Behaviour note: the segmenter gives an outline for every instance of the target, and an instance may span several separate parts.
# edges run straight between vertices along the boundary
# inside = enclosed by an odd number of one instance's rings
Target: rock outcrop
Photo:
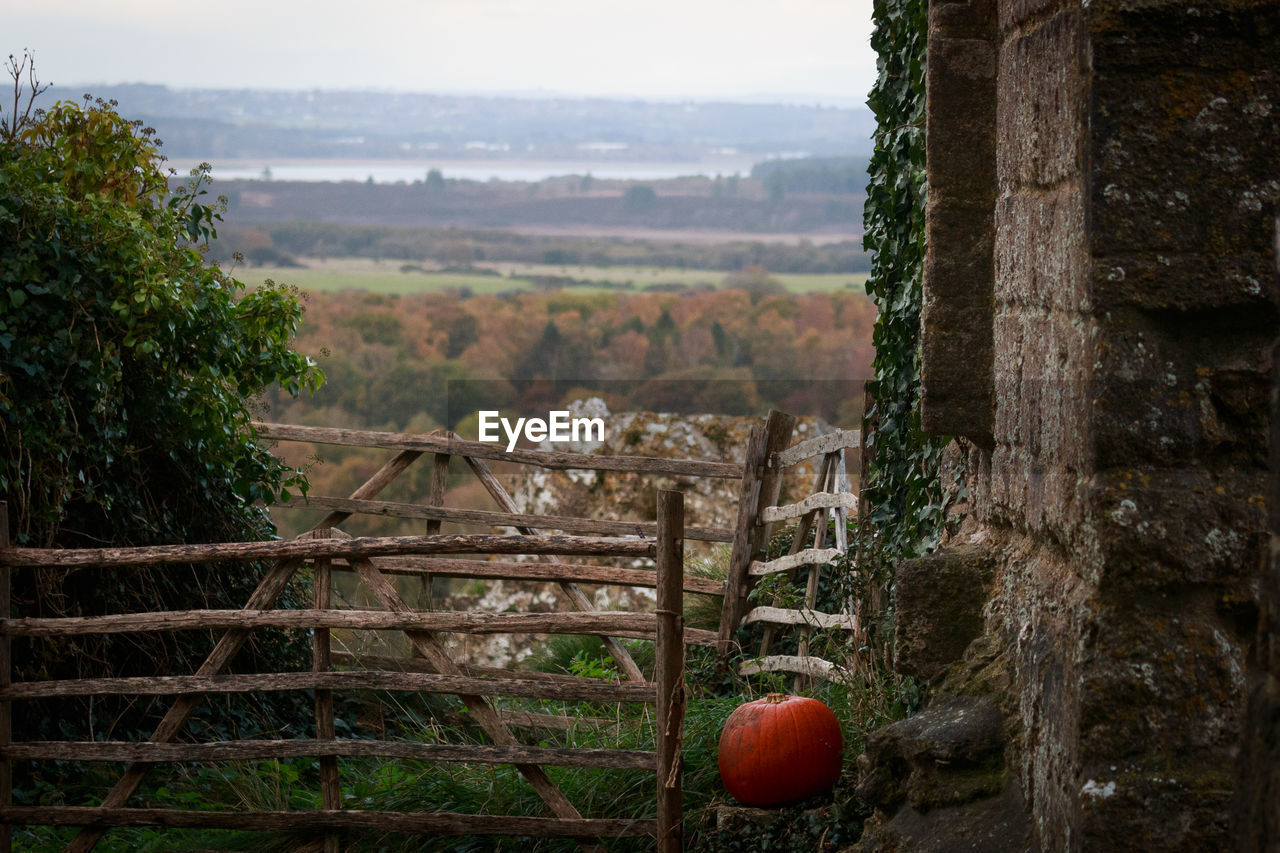
[[[653,521],[659,489],[679,489],[685,493],[686,525],[735,527],[740,486],[738,480],[644,475],[626,472],[562,471],[525,466],[514,486],[513,497],[522,512],[612,520]],[[761,419],[707,414],[690,416],[662,413],[610,413],[601,399],[572,402],[568,407],[574,417],[602,417],[607,425],[604,440],[543,444],[541,448],[586,453],[695,459],[742,464],[750,428]],[[569,609],[557,585],[517,581],[494,581],[453,600],[450,607],[499,612],[512,610]],[[508,667],[531,656],[541,639],[536,637],[484,635],[466,638],[466,646],[455,649],[471,664]],[[581,585],[597,609],[649,610],[654,604],[654,591],[642,588]],[[800,418],[795,428],[794,441],[831,431],[831,427],[815,418]],[[808,463],[793,468],[783,487],[793,486],[798,493],[810,485],[814,472]],[[688,558],[710,557],[713,546],[687,539],[684,547]]]

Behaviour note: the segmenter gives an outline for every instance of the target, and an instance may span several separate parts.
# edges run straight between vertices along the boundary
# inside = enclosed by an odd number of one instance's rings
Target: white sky
[[[41,80],[57,85],[146,82],[179,87],[238,88],[326,88],[456,92],[515,92],[648,97],[748,97],[762,95],[804,95],[862,104],[874,78],[875,58],[869,47],[871,0],[451,0],[231,0],[191,5],[158,0],[42,0],[12,4],[6,12],[0,54],[32,50]]]

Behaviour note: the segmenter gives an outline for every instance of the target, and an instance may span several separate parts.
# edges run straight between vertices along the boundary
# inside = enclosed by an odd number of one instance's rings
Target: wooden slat
[[[364,501],[322,496],[309,496],[303,500],[277,505],[281,508],[307,509],[316,507],[340,509],[350,512],[400,518],[428,519],[437,524],[441,521],[478,526],[529,526],[572,533],[592,533],[653,538],[657,535],[655,522],[620,521],[462,509],[387,501]],[[733,531],[727,528],[707,527],[688,527],[685,538],[701,541],[732,542]]]
[[[431,479],[425,503],[431,507],[443,507],[448,482],[449,466],[452,458],[449,454],[433,454],[433,461]],[[421,609],[436,610],[434,603],[433,577],[428,574],[418,575],[421,593],[418,604]],[[436,535],[441,533],[441,519],[428,519],[424,531],[428,535]],[[431,434],[445,434],[445,430],[433,430]]]
[[[820,628],[856,630],[857,626],[856,616],[849,614],[830,614],[809,610],[787,609],[775,607],[761,606],[753,609],[747,613],[743,620],[743,625],[758,622],[791,625],[807,625]]]
[[[10,824],[30,825],[114,827],[152,826],[178,828],[284,831],[315,830],[342,828],[442,835],[502,835],[582,838],[601,837],[640,837],[656,835],[656,820],[556,818],[444,813],[409,813],[365,810],[246,812],[208,811],[144,808],[116,808],[69,806],[13,806],[0,809],[0,821]]]
[[[822,467],[825,472],[826,479],[819,491],[849,491],[840,486],[839,478],[845,452],[844,448],[824,454]],[[805,610],[813,610],[816,606],[821,567],[816,564],[809,566],[804,605]],[[809,656],[812,626],[806,625],[801,628],[797,648],[798,655],[803,658]],[[843,551],[846,544],[841,535],[844,531],[844,509],[834,510],[837,548]],[[825,544],[826,524],[826,510],[820,512],[823,522],[815,536],[814,546],[819,549]],[[793,678],[793,693],[800,694],[806,677],[798,672]]]
[[[774,467],[789,467],[810,458],[845,448],[857,448],[861,446],[861,432],[857,430],[837,430],[837,431],[804,440],[772,456],[771,463]]]
[[[525,763],[573,767],[644,770],[653,772],[658,755],[652,751],[613,749],[442,744],[360,739],[290,739],[286,740],[244,740],[210,743],[84,742],[43,741],[13,744],[0,752],[10,760],[68,760],[102,762],[203,762],[260,759],[287,759],[335,755],[343,757],[382,757],[434,762],[497,764]]]
[[[684,632],[684,644],[687,646],[691,645],[702,646],[718,646],[718,632],[705,629],[696,629],[685,627]]]
[[[849,547],[847,538],[848,534],[848,508],[836,508],[835,515],[835,543],[838,548],[847,551]],[[847,474],[845,451],[841,451],[837,455],[836,469],[833,473],[834,485],[833,491],[852,492],[852,487]]]
[[[298,539],[277,541],[86,549],[39,549],[15,548],[0,552],[0,564],[15,567],[97,567],[155,565],[169,563],[202,563],[220,561],[305,558],[365,557],[404,554],[556,554],[586,556],[652,557],[655,551],[652,542],[610,538],[570,536],[508,536],[451,534],[430,536],[366,537],[346,539]]]
[[[820,510],[813,510],[801,516],[792,535],[792,539],[787,556],[794,556],[804,550],[816,517],[820,514]],[[832,454],[826,454],[818,466],[810,493],[825,491],[825,484],[831,472]],[[772,643],[777,627],[773,625],[766,625],[761,635],[759,657],[767,655]],[[813,550],[821,550],[824,544],[825,523],[817,526],[814,532]],[[780,606],[782,598],[782,589],[776,589],[772,597],[771,606]],[[761,561],[753,561],[752,568],[758,568]],[[791,571],[789,579],[794,579],[795,572]]]
[[[809,656],[802,657],[793,655],[773,655],[760,658],[745,660],[739,666],[739,675],[754,675],[769,672],[790,672],[828,680],[835,680],[843,674],[834,664],[819,657]]]
[[[817,594],[821,571],[821,566],[816,563],[809,566],[806,587],[806,593],[803,607],[804,611],[813,611],[816,606]],[[801,627],[797,648],[797,654],[802,657],[808,657],[810,653],[810,640],[813,627],[807,624]],[[815,546],[825,545],[825,524],[818,531],[815,537]],[[798,673],[793,680],[793,693],[799,694],[802,688],[803,677]],[[833,454],[829,454],[824,458],[829,462],[833,461],[832,456],[839,456],[840,450]],[[833,469],[829,473],[834,474],[834,466],[828,466]],[[825,511],[822,518],[825,522]]]
[[[254,426],[261,436],[271,439],[352,446],[403,449],[519,463],[557,470],[577,469],[582,470],[636,472],[649,474],[734,479],[741,477],[741,467],[730,463],[635,456],[617,456],[520,449],[506,452],[502,444],[422,435],[302,426],[255,422]]]
[[[766,420],[766,462],[773,454],[785,448],[792,438],[797,418],[789,414],[771,410]],[[766,464],[761,476],[760,509],[776,505],[781,492],[782,478],[782,469],[772,468]],[[759,515],[753,530],[753,555],[762,553],[767,546],[771,535],[771,522]]]
[[[508,562],[442,558],[395,557],[391,558],[373,558],[372,562],[382,571],[389,574],[431,574],[443,577],[546,581],[567,581],[647,588],[655,588],[657,583],[656,570],[643,568],[633,569],[560,563]],[[684,579],[684,592],[708,595],[724,595],[725,581],[686,575]]]
[[[630,702],[654,703],[657,689],[651,684],[585,682],[577,685],[530,679],[491,679],[436,673],[366,671],[334,671],[196,676],[170,676],[74,679],[14,683],[0,692],[0,698],[16,700],[69,696],[107,695],[185,695],[211,693],[241,693],[263,691],[288,691],[309,689],[354,690],[379,690],[502,696],[516,696],[569,701]]]
[[[656,633],[657,618],[654,614],[613,611],[558,613],[494,613],[477,611],[393,612],[378,610],[216,610],[168,611],[83,617],[27,618],[0,621],[0,635],[53,637],[105,633],[143,633],[163,631],[216,628],[337,628],[357,630],[424,630],[483,634],[496,633],[548,633],[632,636],[651,639]]]
[[[816,509],[841,507],[851,509],[856,509],[857,505],[856,495],[849,493],[820,493],[811,495],[796,503],[780,506],[767,507],[761,511],[761,521],[771,523],[796,518]]]
[[[804,550],[812,531],[814,535],[814,548],[819,550],[823,548],[825,533],[825,519],[815,527],[815,522],[822,514],[821,510],[815,509],[800,516],[788,553],[794,555]],[[832,457],[828,453],[817,467],[810,494],[826,491],[825,484],[830,475],[833,462]]]
[[[828,549],[806,549],[769,561],[753,561],[749,570],[750,575],[759,576],[791,570],[804,566],[821,565],[829,563],[843,556],[844,552],[834,548]]]

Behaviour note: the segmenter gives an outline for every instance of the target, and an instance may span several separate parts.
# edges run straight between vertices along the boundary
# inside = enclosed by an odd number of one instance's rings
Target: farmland
[[[306,292],[337,292],[345,290],[365,290],[373,293],[402,295],[454,290],[478,294],[543,289],[560,285],[585,292],[702,289],[721,286],[727,277],[724,271],[667,267],[558,265],[508,262],[477,262],[469,268],[433,269],[430,265],[359,258],[299,258],[300,266],[241,267],[234,274],[249,283],[268,278],[295,286]],[[863,292],[866,273],[779,273],[771,276],[791,293]]]

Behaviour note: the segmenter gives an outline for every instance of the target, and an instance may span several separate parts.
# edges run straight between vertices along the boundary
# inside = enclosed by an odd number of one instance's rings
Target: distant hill
[[[311,157],[322,158],[408,158],[469,156],[491,158],[583,159],[585,155],[607,159],[694,159],[729,150],[746,155],[866,156],[871,153],[874,121],[869,109],[753,103],[673,102],[598,99],[489,97],[388,92],[171,89],[160,85],[92,85],[50,88],[42,102],[60,98],[78,99],[83,92],[118,101],[120,113],[155,127],[169,157],[206,159]]]

